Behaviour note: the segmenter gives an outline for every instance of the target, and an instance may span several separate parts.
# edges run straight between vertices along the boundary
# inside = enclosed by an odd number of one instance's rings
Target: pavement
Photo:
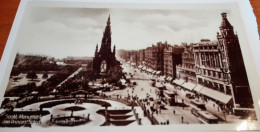
[[[144,99],[147,98],[147,95],[155,100],[159,100],[159,96],[157,96],[155,90],[157,89],[151,85],[151,81],[150,80],[151,78],[155,78],[154,76],[147,74],[131,66],[125,65],[123,65],[124,72],[131,73],[133,74],[133,79],[132,77],[131,82],[136,82],[137,84],[133,89],[133,94],[130,92],[130,96],[132,94],[132,95],[136,96],[140,99]],[[190,107],[186,107],[185,106],[184,111],[182,107],[172,106],[168,106],[167,104],[166,109],[160,110],[162,111],[157,113],[159,114],[154,113],[153,115],[158,122],[160,123],[162,122],[163,123],[169,121],[169,124],[180,124],[185,123],[198,124],[200,123],[198,119],[193,115],[192,115],[190,111],[191,109]],[[146,102],[146,108],[152,113],[150,109],[151,106],[155,105],[155,101],[150,101],[148,100],[149,103],[147,104]],[[167,88],[173,88],[175,87],[170,84],[165,84]],[[175,114],[173,114],[173,110],[175,110]],[[184,120],[182,123],[182,115]],[[118,93],[119,94],[120,93],[116,92],[114,93]],[[127,87],[126,90],[128,89]]]
[[[184,100],[184,103],[189,106],[183,109],[182,107],[166,105],[166,109],[164,110],[160,110],[162,111],[157,113],[159,114],[154,113],[154,116],[159,123],[164,122],[162,123],[169,121],[169,124],[184,124],[182,123],[191,124],[199,124],[200,122],[197,117],[192,114],[191,111],[191,107],[189,107],[191,101],[190,99],[186,97],[186,93],[188,93],[189,92],[182,89],[178,89],[170,83],[165,83],[162,85],[165,85],[167,89],[176,90],[177,90],[177,99],[180,100]],[[127,91],[121,91],[123,92],[122,96],[124,96],[128,93],[131,95],[137,96],[139,99],[143,99],[147,97],[148,94],[150,98],[152,96],[155,100],[160,98],[156,95],[155,90],[156,88],[151,86],[151,84],[150,79],[158,77],[140,71],[140,70],[134,67],[127,64],[125,64],[122,66],[124,70],[123,71],[127,73],[132,73],[133,77],[131,78],[131,82],[135,82],[138,84],[132,88],[128,88],[124,89]],[[206,102],[199,98],[199,100],[203,101],[208,112],[224,120],[218,122],[220,123],[242,123],[244,120],[241,119],[237,116],[225,114],[223,112],[217,104],[213,101],[209,100]],[[146,105],[146,107],[149,111],[150,106],[153,106],[154,101],[150,101],[149,105]],[[112,93],[121,95],[121,92],[115,91],[114,91],[110,93]],[[173,114],[173,110],[175,110],[175,114]],[[181,118],[183,117],[183,123],[181,119]]]

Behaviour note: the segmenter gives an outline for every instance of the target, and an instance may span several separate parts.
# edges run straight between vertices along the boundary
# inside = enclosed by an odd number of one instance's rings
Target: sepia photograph
[[[257,124],[258,120],[248,76],[242,50],[241,42],[243,29],[238,13],[231,9],[214,8],[188,9],[115,8],[77,7],[52,7],[45,6],[39,7],[29,3],[24,11],[19,30],[16,37],[15,43],[17,50],[9,75],[4,77],[8,79],[7,84],[0,86],[5,91],[0,110],[0,127],[13,128],[21,127],[38,128],[66,127],[87,128],[94,126],[104,127],[111,126],[147,126],[158,125],[162,126],[171,125],[188,125],[240,124],[247,121]]]

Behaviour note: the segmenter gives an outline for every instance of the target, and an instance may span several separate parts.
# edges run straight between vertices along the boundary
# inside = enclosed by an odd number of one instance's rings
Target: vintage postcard
[[[201,129],[254,130],[259,128],[259,111],[258,98],[253,97],[260,93],[254,93],[257,85],[252,83],[254,77],[249,56],[244,28],[238,8],[235,3],[182,4],[178,3],[160,4],[110,4],[79,2],[31,1],[25,1],[23,12],[14,44],[13,54],[10,58],[9,66],[0,86],[2,91],[0,114],[0,129],[17,128],[61,128],[90,129],[98,127],[103,129],[119,126],[125,128],[133,125],[136,129],[141,126],[156,126],[153,128],[169,128],[179,126]]]

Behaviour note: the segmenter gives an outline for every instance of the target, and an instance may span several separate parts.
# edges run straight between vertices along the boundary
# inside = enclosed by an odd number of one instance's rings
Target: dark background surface
[[[16,12],[20,2],[20,0],[0,0],[0,61],[2,56],[6,42],[11,29]],[[257,22],[259,26],[260,24],[260,0],[250,0],[251,3],[255,14],[257,18]],[[260,29],[258,25],[258,31],[260,35]]]

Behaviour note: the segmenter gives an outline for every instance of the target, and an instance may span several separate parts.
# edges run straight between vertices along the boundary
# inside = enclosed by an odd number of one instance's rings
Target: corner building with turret
[[[250,88],[241,51],[238,36],[234,32],[233,27],[228,21],[226,13],[222,13],[222,22],[219,28],[221,33],[217,33],[217,41],[212,41],[204,39],[200,42],[193,45],[193,50],[195,62],[196,77],[197,81],[197,85],[194,89],[195,92],[203,96],[204,100],[210,99],[215,101],[220,107],[228,112],[233,112],[237,115],[243,115],[254,113],[252,96]]]

